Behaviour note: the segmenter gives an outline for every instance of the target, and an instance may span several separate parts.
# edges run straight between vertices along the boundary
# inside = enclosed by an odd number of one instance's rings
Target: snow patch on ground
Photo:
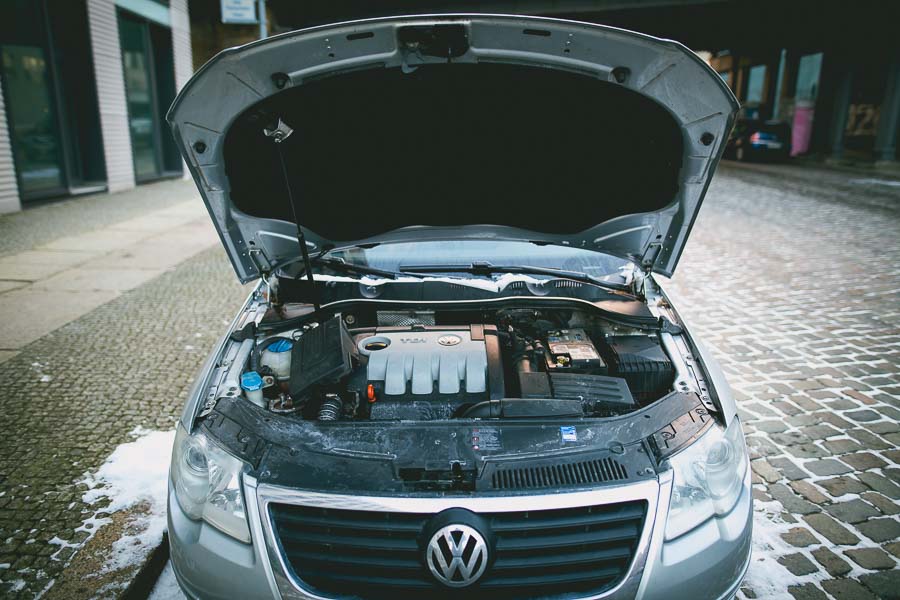
[[[878,185],[890,187],[900,187],[900,181],[875,178],[858,178],[850,180],[850,184],[871,186],[872,185]]]
[[[183,600],[186,598],[178,585],[171,562],[167,562],[165,567],[149,596],[147,600]]]
[[[777,557],[803,551],[782,540],[781,534],[800,524],[787,522],[782,516],[784,509],[778,501],[764,502],[754,499],[752,552],[750,565],[742,586],[752,588],[758,599],[773,600],[793,600],[793,596],[788,591],[788,587],[810,582],[817,582],[827,578],[827,574],[821,571],[805,576],[797,576],[789,572],[784,566],[777,562]],[[803,552],[813,563],[814,559],[808,553]]]
[[[82,499],[85,503],[94,504],[105,498],[109,500],[109,504],[87,519],[80,529],[93,533],[111,520],[107,517],[99,517],[98,513],[112,513],[132,508],[142,504],[148,507],[146,511],[139,511],[131,522],[125,535],[113,544],[112,554],[104,568],[107,572],[118,570],[136,563],[161,542],[166,526],[166,507],[168,470],[175,431],[153,431],[138,427],[130,433],[136,440],[118,446],[96,473],[87,477],[84,482],[91,488],[85,492]]]

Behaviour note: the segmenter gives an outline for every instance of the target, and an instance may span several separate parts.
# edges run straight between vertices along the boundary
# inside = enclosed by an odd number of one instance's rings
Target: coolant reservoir
[[[241,374],[241,386],[244,391],[246,396],[249,401],[263,408],[267,407],[263,395],[263,381],[260,375],[254,371],[250,371]]]
[[[279,380],[288,380],[290,377],[291,365],[291,351],[293,347],[293,343],[289,340],[285,339],[279,339],[267,347],[262,354],[260,361],[262,365],[270,368],[274,376]]]

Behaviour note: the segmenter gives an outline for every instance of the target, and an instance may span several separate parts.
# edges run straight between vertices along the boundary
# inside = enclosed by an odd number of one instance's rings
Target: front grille
[[[602,505],[562,509],[480,514],[488,523],[496,541],[493,562],[477,585],[479,589],[514,598],[544,597],[568,593],[597,593],[614,586],[624,577],[637,549],[648,505],[641,500]],[[286,562],[298,578],[321,593],[332,595],[354,595],[366,598],[421,598],[423,592],[453,597],[453,593],[434,581],[424,563],[423,530],[433,514],[343,510],[272,503],[270,507],[273,528]],[[472,597],[472,587],[459,590],[458,595]]]

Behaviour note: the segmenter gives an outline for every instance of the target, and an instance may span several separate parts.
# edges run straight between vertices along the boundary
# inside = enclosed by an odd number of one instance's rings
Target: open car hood
[[[240,280],[244,283],[298,259],[300,252],[287,183],[290,188],[310,252],[361,245],[428,240],[495,239],[566,245],[624,257],[667,276],[674,270],[727,139],[738,104],[726,85],[700,58],[679,43],[604,26],[546,18],[479,14],[395,17],[349,22],[292,32],[221,52],[195,74],[176,99],[166,117]],[[277,145],[272,133],[280,121],[286,138]]]

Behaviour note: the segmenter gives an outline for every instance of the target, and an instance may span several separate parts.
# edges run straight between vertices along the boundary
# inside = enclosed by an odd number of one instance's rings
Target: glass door
[[[154,95],[152,54],[147,23],[121,15],[119,21],[127,105],[135,174],[137,180],[146,180],[161,176],[160,146],[157,134],[158,120]]]
[[[9,130],[21,197],[28,200],[66,192],[66,183],[59,123],[53,97],[51,66],[40,3],[36,2],[4,0],[0,5],[0,65],[3,73],[4,94]]]

